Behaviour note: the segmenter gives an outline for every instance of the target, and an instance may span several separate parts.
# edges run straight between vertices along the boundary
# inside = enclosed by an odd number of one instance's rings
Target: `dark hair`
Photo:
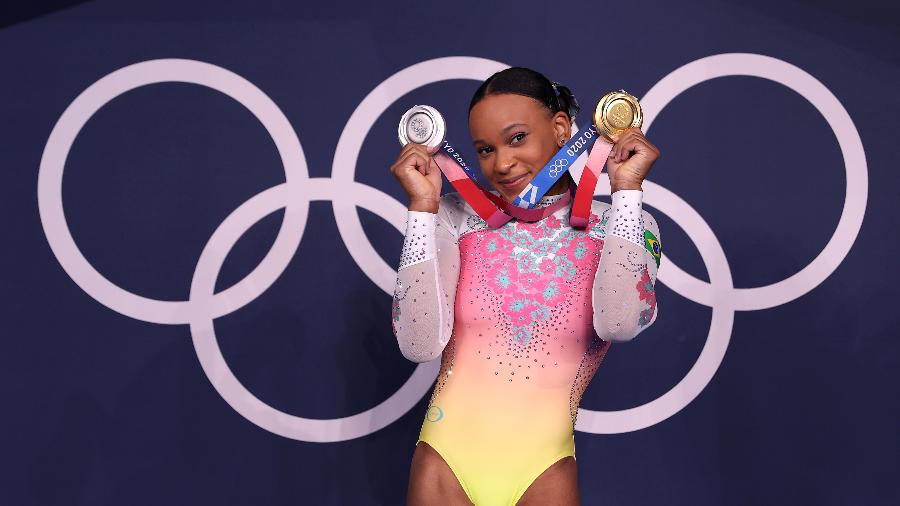
[[[556,82],[552,82],[541,73],[524,67],[511,67],[494,74],[484,81],[476,91],[470,103],[469,112],[482,99],[488,95],[508,93],[522,95],[535,99],[549,108],[552,113],[560,111],[567,113],[570,119],[574,119],[580,109],[579,104],[569,88]]]

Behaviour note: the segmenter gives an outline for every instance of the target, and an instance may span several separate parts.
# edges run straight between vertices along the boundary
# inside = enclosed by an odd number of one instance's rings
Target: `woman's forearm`
[[[642,192],[636,189],[613,192],[613,203],[610,211],[603,248],[592,290],[594,328],[600,338],[606,341],[619,342],[631,340],[655,320],[657,312],[655,293],[656,262],[645,241],[645,230],[649,230],[658,241],[659,234],[657,224],[647,212],[642,210]]]
[[[453,326],[453,298],[447,296],[448,290],[456,291],[453,272],[441,272],[458,270],[458,248],[455,265],[453,260],[455,241],[446,231],[437,225],[437,214],[426,211],[409,211],[407,226],[392,303],[392,328],[401,351],[406,358],[415,362],[427,362],[440,356],[450,337]]]

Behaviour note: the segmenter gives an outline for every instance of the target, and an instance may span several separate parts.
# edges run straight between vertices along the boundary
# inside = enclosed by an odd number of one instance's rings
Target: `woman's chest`
[[[486,325],[506,327],[513,339],[521,343],[527,342],[538,332],[546,333],[561,328],[563,320],[591,318],[591,292],[604,241],[582,230],[572,228],[552,216],[537,223],[511,222],[498,229],[487,229],[471,232],[460,238],[460,275],[457,289],[456,320],[461,324],[482,326]]]

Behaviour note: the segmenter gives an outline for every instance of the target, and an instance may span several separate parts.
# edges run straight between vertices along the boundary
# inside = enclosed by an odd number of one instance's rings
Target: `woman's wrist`
[[[415,200],[411,200],[407,210],[412,211],[428,212],[436,214],[439,208],[439,199],[419,199]]]
[[[615,185],[611,186],[611,193],[615,193],[616,191],[623,190],[636,190],[643,191],[641,183],[622,183],[624,184]]]

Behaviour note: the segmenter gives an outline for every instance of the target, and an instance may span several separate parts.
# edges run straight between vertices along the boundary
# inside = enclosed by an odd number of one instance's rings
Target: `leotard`
[[[471,501],[478,506],[514,505],[542,472],[561,458],[575,455],[574,428],[581,397],[612,342],[628,341],[655,322],[658,314],[654,287],[661,254],[660,234],[656,221],[642,206],[642,190],[619,190],[612,195],[612,204],[594,200],[588,226],[582,230],[569,227],[570,193],[543,197],[536,206],[560,206],[542,220],[530,223],[514,219],[497,229],[491,229],[456,192],[442,196],[437,214],[410,210],[393,298],[392,327],[403,356],[417,363],[441,358],[441,367],[417,441],[425,441],[441,455],[456,476]]]

